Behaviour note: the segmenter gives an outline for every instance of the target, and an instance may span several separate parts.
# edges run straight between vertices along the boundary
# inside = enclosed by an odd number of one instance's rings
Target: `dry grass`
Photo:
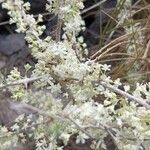
[[[123,24],[120,23],[117,17],[118,17],[119,12],[121,12],[123,8],[123,6],[125,2],[126,1],[122,0],[118,6],[112,13],[107,15],[110,19],[109,20],[105,26],[101,32],[100,30],[100,40],[99,44],[94,46],[94,51],[90,58],[91,59],[98,62],[103,63],[111,64],[112,68],[111,75],[114,79],[119,78],[123,79],[123,81],[127,81],[132,84],[132,83],[139,82],[149,82],[150,80],[150,27],[149,22],[150,24],[150,2],[144,0],[140,0],[138,1],[128,9],[129,12],[131,16],[125,19]],[[130,32],[126,31],[130,28]],[[115,27],[114,24],[114,19],[115,21]]]

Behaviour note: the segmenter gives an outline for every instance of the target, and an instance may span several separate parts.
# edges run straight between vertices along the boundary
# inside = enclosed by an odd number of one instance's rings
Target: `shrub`
[[[114,81],[108,76],[105,74],[112,68],[108,65],[104,64],[103,65],[91,60],[86,60],[85,56],[87,52],[86,46],[82,37],[78,37],[80,31],[85,29],[84,22],[80,15],[80,9],[84,8],[82,0],[67,0],[63,1],[53,0],[47,0],[46,9],[51,13],[55,13],[58,17],[57,30],[55,40],[50,37],[42,39],[41,36],[45,28],[45,25],[39,25],[42,20],[42,14],[36,19],[27,12],[30,10],[30,5],[27,1],[25,4],[22,0],[3,0],[2,6],[7,9],[10,16],[10,23],[16,23],[17,28],[16,32],[20,32],[25,34],[25,38],[31,51],[32,56],[37,59],[37,62],[30,78],[21,76],[17,69],[12,70],[5,84],[1,84],[1,88],[7,87],[12,94],[14,100],[33,105],[32,109],[35,109],[39,114],[38,118],[33,119],[34,114],[30,115],[25,115],[23,114],[17,118],[9,129],[6,127],[1,127],[0,134],[1,149],[10,145],[15,145],[20,141],[24,144],[27,140],[24,132],[28,132],[28,137],[32,137],[36,144],[36,149],[62,149],[68,142],[71,135],[76,135],[76,143],[85,143],[88,138],[92,141],[91,148],[94,149],[106,149],[107,145],[104,139],[111,138],[116,148],[122,150],[129,150],[149,148],[150,132],[150,105],[148,104],[150,99],[150,83],[142,84],[137,84],[135,90],[131,91],[128,85],[124,86],[124,91],[120,90],[119,86],[123,84],[118,79]],[[57,141],[62,140],[64,145],[59,145]],[[30,65],[26,65],[26,70],[30,69]],[[61,29],[63,29],[63,34],[61,38]],[[99,97],[97,102],[94,97]],[[30,87],[28,83],[32,83]]]

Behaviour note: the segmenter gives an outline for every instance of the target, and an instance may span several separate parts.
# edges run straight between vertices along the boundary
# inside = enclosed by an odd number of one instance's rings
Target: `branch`
[[[139,104],[148,109],[150,109],[150,105],[143,100],[145,99],[142,99],[135,97],[132,95],[117,88],[106,82],[102,80],[98,81],[93,82],[96,83],[97,83],[110,90],[114,92],[116,92],[116,93],[121,95],[129,100],[131,100]]]
[[[15,81],[11,83],[0,85],[0,89],[3,89],[7,87],[12,86],[23,84],[24,84],[26,87],[28,83],[33,82],[38,80],[43,79],[44,76],[38,76],[40,77],[27,78]]]
[[[108,0],[103,0],[95,4],[90,7],[88,7],[88,8],[83,10],[82,12],[81,10],[81,14],[84,14],[89,11],[101,5],[107,1]]]
[[[146,46],[146,49],[142,58],[142,59],[146,59],[148,56],[150,48],[150,40],[149,40]]]
[[[79,125],[73,120],[68,116],[63,117],[67,119],[74,124],[78,130],[79,130],[83,133],[87,135],[89,138],[94,139],[96,139],[90,135],[86,130],[81,127],[79,126],[81,125]]]

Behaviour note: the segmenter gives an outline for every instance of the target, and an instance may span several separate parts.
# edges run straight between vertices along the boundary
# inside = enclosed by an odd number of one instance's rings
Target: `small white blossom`
[[[88,138],[89,140],[89,137],[85,134],[80,132],[78,136],[76,138],[76,144],[82,143],[83,145]]]
[[[63,140],[63,141],[66,146],[68,142],[70,137],[70,134],[64,133],[62,133],[59,138]]]
[[[125,92],[128,92],[130,90],[130,86],[129,85],[125,85],[124,88]]]

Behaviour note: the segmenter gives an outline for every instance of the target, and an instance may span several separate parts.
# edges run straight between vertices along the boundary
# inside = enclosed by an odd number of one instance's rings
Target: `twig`
[[[90,7],[88,7],[88,8],[83,10],[82,12],[81,10],[81,14],[83,14],[101,5],[108,0],[103,0],[95,4]]]
[[[19,85],[20,84],[24,84],[26,87],[28,83],[33,82],[38,80],[43,79],[43,76],[38,76],[40,77],[27,78],[15,81],[15,82],[10,83],[2,85],[0,85],[0,89],[1,89],[11,86]]]
[[[146,49],[142,58],[144,59],[147,58],[149,50],[150,50],[150,40],[149,40],[146,46]]]
[[[69,120],[71,122],[82,132],[86,134],[89,138],[94,139],[96,139],[90,135],[86,130],[81,127],[73,120],[69,117],[67,116],[64,117]]]
[[[91,125],[83,127],[83,129],[91,128],[96,129],[105,130],[111,138],[113,141],[115,145],[117,150],[119,150],[119,148],[116,141],[116,137],[114,135],[115,132],[112,127],[110,127],[107,125],[101,124],[100,122],[99,126],[95,126]]]
[[[150,109],[150,105],[148,103],[144,102],[144,100],[138,98],[133,96],[134,95],[132,95],[117,88],[106,82],[102,80],[98,81],[93,82],[96,83],[97,83],[103,86],[104,87],[110,89],[108,90],[112,90],[112,91],[117,93],[128,99],[133,101],[139,104],[148,109]]]
[[[56,29],[56,33],[55,37],[56,39],[55,38],[56,42],[60,42],[61,38],[62,24],[63,26],[62,14],[60,10],[60,8],[64,7],[64,1],[63,0],[59,0],[58,3],[57,10],[58,20],[57,18],[57,23],[56,27],[57,25]]]
[[[63,23],[62,18],[61,20],[58,16],[57,26],[56,31],[56,42],[60,42],[61,38],[61,32]]]
[[[71,90],[67,88],[67,84],[66,86],[65,82],[61,81],[57,75],[51,72],[51,74],[50,74],[55,81],[59,83],[60,83],[60,84],[62,88],[63,92],[68,94],[68,98],[64,103],[63,110],[70,102],[74,102],[75,100],[75,99]],[[0,85],[0,90],[8,87],[17,85],[24,84],[26,88],[28,84],[35,81],[42,79],[47,78],[47,76],[38,76],[40,77],[27,78],[19,80],[9,83]]]

